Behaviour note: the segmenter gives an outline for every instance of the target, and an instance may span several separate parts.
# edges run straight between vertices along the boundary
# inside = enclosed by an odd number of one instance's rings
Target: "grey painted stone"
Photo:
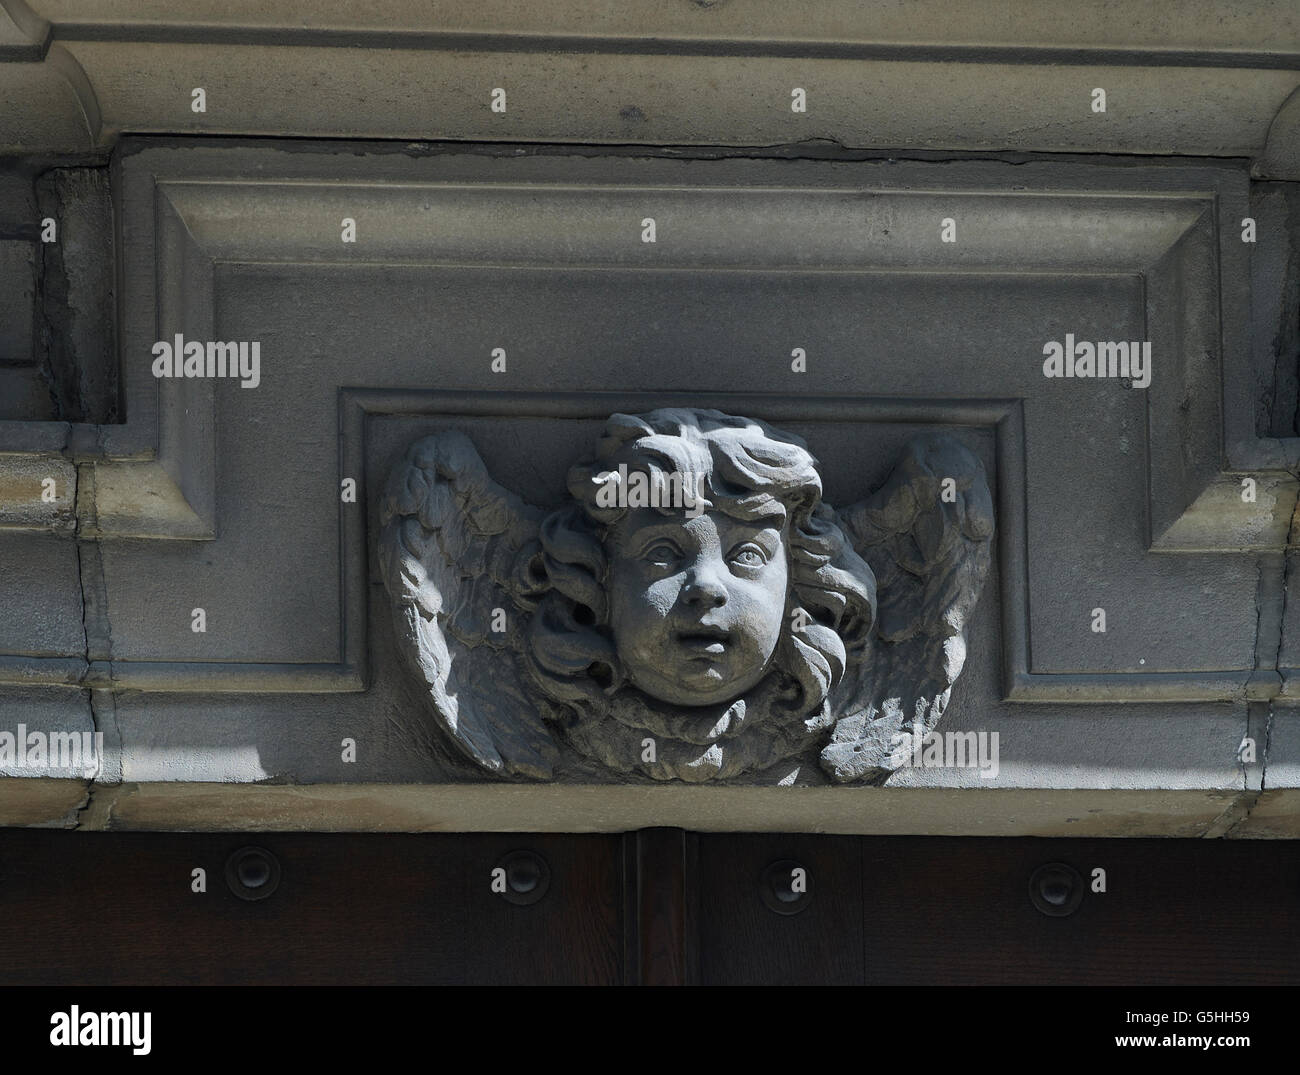
[[[0,505],[4,513],[0,517],[0,535],[9,530],[46,530],[69,533],[74,530],[78,477],[76,466],[64,458],[38,452],[9,456],[0,467]]]
[[[866,801],[832,788],[771,789],[718,786],[694,788],[688,798],[672,787],[614,786],[563,788],[553,786],[271,785],[240,786],[208,782],[132,784],[101,790],[80,816],[82,829],[193,831],[379,831],[618,832],[654,825],[731,831],[1018,836],[1201,837],[1235,797],[1221,791],[1115,790],[1100,796],[1096,790],[1038,790],[874,789]],[[52,803],[52,784],[83,786],[70,781],[12,781],[32,788],[20,799],[10,790],[15,805],[52,825],[65,818],[55,812],[71,795]]]
[[[0,300],[0,363],[30,364],[32,356],[32,332],[34,317],[35,277],[35,245],[29,241],[8,240],[0,242],[0,278],[7,282]]]
[[[106,737],[96,738],[97,727],[86,699],[87,692],[43,689],[12,689],[6,690],[0,710],[0,800],[7,797],[5,790],[13,784],[13,796],[10,800],[20,812],[38,804],[55,803],[65,809],[67,800],[50,790],[46,785],[59,781],[81,785],[82,792],[77,799],[86,797],[84,783],[101,777],[108,745]]]
[[[1250,217],[1255,220],[1257,236],[1250,260],[1251,276],[1252,348],[1256,355],[1257,380],[1250,395],[1257,401],[1256,431],[1274,438],[1295,438],[1300,431],[1300,415],[1294,410],[1297,401],[1295,355],[1300,346],[1300,234],[1294,224],[1300,217],[1300,190],[1288,183],[1254,183],[1251,190]]]
[[[951,437],[912,440],[887,483],[873,497],[837,511],[825,499],[817,461],[801,438],[756,420],[711,410],[671,408],[608,418],[591,460],[575,462],[566,476],[569,499],[548,515],[493,482],[471,440],[452,432],[415,443],[391,476],[381,512],[380,570],[394,605],[396,636],[442,727],[460,750],[489,772],[543,779],[553,778],[559,740],[612,775],[692,782],[744,778],[780,765],[796,784],[815,763],[835,782],[882,782],[937,724],[965,659],[964,626],[986,575],[994,518],[987,482],[979,461]]]
[[[118,422],[115,306],[116,302],[113,213],[106,168],[57,168],[43,174],[38,182],[38,217],[57,222],[57,243],[41,243],[43,288],[41,355],[48,370],[58,420],[81,423]]]
[[[53,409],[48,397],[48,387],[37,366],[37,354],[32,340],[35,320],[36,248],[32,240],[23,239],[0,239],[0,279],[6,282],[0,292],[0,421],[53,418]],[[0,199],[10,211],[0,214],[0,230],[28,231],[30,211],[21,192],[14,189],[16,184],[0,182]]]
[[[280,1],[238,11],[218,1],[175,11],[144,0],[105,4],[74,0],[36,0],[6,22],[0,76],[10,106],[0,118],[0,145],[10,152],[76,152],[113,143],[121,131],[589,144],[790,146],[815,140],[865,149],[1180,154],[1253,158],[1262,175],[1295,178],[1294,131],[1300,29],[1291,6],[1223,0],[1150,4],[1120,17],[1102,0],[973,7],[957,14],[939,0],[900,6],[880,0],[826,0],[815,13],[780,3],[715,4],[681,3],[615,12],[567,2],[527,11],[514,4],[441,4],[432,25],[426,5],[406,0],[360,16],[341,4],[314,8],[309,18]],[[202,114],[190,110],[190,90],[201,81],[210,101]],[[507,111],[491,111],[490,91],[507,89]],[[1091,91],[1107,90],[1107,112],[1093,113]],[[809,94],[805,113],[791,110],[796,86]]]
[[[43,534],[0,531],[0,653],[58,657],[81,655],[86,651],[77,544],[72,540],[54,538]]]
[[[306,21],[297,8],[283,0],[264,0],[254,11],[231,5],[227,0],[193,0],[182,9],[154,0],[31,0],[23,25],[34,38],[41,32],[40,21],[129,35],[134,28],[183,27],[192,30],[220,28],[219,37],[243,27],[273,29],[288,39],[332,32],[351,33],[360,44],[363,32],[402,33],[417,41],[468,33],[494,34],[563,35],[593,43],[624,42],[658,29],[672,48],[715,37],[736,41],[838,43],[847,47],[883,44],[899,47],[947,43],[991,49],[988,42],[1014,42],[1029,49],[1067,45],[1080,50],[1113,48],[1229,51],[1266,45],[1278,55],[1292,55],[1300,44],[1300,21],[1286,5],[1225,3],[1221,0],[1185,0],[1180,4],[1150,3],[1118,20],[1105,0],[1082,0],[1074,6],[1066,43],[1057,9],[1041,4],[955,9],[939,0],[918,0],[910,5],[832,0],[798,12],[778,0],[755,0],[743,5],[721,3],[664,5],[651,12],[621,7],[594,7],[583,0],[552,0],[543,8],[524,7],[500,0],[444,4],[434,27],[419,0],[393,0],[376,10],[359,10],[347,0],[319,0]]]
[[[21,631],[0,668],[0,725],[40,701],[120,734],[120,789],[99,788],[85,812],[94,827],[553,828],[581,832],[651,824],[824,831],[1244,836],[1284,832],[1291,769],[1237,758],[1243,737],[1258,737],[1291,669],[1293,608],[1282,604],[1297,442],[1282,422],[1261,424],[1257,387],[1272,380],[1279,356],[1258,344],[1268,315],[1252,307],[1252,256],[1234,232],[1250,204],[1245,164],[1182,165],[837,163],[334,153],[138,143],[121,158],[124,424],[4,423],[0,469],[57,457],[87,474],[77,506],[87,607],[82,644],[31,652]],[[967,447],[987,473],[999,525],[987,584],[966,628],[970,652],[941,729],[1000,734],[997,776],[967,768],[899,769],[884,788],[716,788],[622,787],[569,762],[554,789],[492,782],[441,739],[401,654],[379,568],[383,482],[414,441],[456,430],[471,438],[493,477],[547,511],[563,505],[566,469],[590,447],[610,413],[702,406],[756,417],[804,439],[820,461],[829,503],[852,504],[879,486],[911,437],[944,433]],[[1094,340],[1151,338],[1157,346],[1151,387],[1044,379],[1042,345],[1069,332]],[[153,340],[181,331],[187,338],[260,340],[261,383],[156,381],[148,371]],[[1231,496],[1241,473],[1258,476],[1261,495],[1252,505]],[[67,538],[23,534],[51,565]],[[357,218],[359,243],[339,243],[341,217]],[[954,214],[960,241],[943,245],[938,221]],[[654,246],[639,241],[644,216],[659,220]],[[808,374],[790,373],[792,348],[807,350]],[[508,373],[490,372],[492,348],[508,351]],[[1088,626],[1096,605],[1109,613],[1105,635]],[[207,610],[207,632],[189,631],[194,606]],[[355,505],[338,497],[346,477],[358,479]],[[356,762],[342,760],[343,739],[357,741]]]

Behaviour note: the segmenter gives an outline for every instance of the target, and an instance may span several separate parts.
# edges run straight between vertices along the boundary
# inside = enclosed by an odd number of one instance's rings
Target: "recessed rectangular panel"
[[[1242,374],[1241,311],[1219,300],[1215,281],[1240,267],[1220,242],[1219,197],[1239,198],[1247,179],[1234,165],[1212,168],[602,159],[327,154],[246,147],[143,151],[123,158],[123,379],[127,424],[107,428],[78,497],[93,508],[105,600],[94,609],[95,651],[19,650],[14,659],[84,661],[82,670],[32,664],[34,671],[115,692],[126,771],[141,779],[621,783],[665,791],[682,782],[985,786],[968,765],[902,773],[888,736],[916,711],[974,735],[1005,731],[1003,782],[1061,782],[1077,756],[1112,757],[1127,719],[1162,729],[1174,706],[1205,731],[1194,759],[1171,747],[1142,771],[1240,774],[1218,743],[1234,725],[1224,706],[1255,668],[1258,562],[1235,535],[1268,533],[1263,503],[1237,521],[1206,505],[1224,464],[1222,383]],[[717,576],[744,620],[658,627],[658,578],[630,595],[620,589],[645,549],[594,499],[600,461],[634,449],[698,462],[713,497],[688,554],[740,557]],[[716,738],[768,728],[737,767],[709,753]],[[256,366],[220,373],[205,365],[217,353],[256,355]],[[694,594],[709,570],[665,572]],[[1126,783],[1144,787],[1136,760],[1116,761]],[[768,540],[734,527],[777,517]],[[741,601],[748,568],[768,588]],[[179,361],[160,373],[155,355],[165,342]],[[648,653],[670,670],[657,684]]]

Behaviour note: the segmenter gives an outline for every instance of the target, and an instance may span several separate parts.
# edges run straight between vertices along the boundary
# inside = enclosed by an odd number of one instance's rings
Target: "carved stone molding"
[[[1267,445],[1249,429],[1240,250],[1219,225],[1244,211],[1244,180],[1230,169],[1098,169],[1063,181],[1049,165],[944,167],[940,174],[922,165],[784,165],[774,186],[757,163],[645,161],[638,165],[444,158],[426,163],[329,162],[331,179],[321,177],[311,155],[274,155],[275,181],[233,179],[233,159],[207,149],[181,153],[146,151],[123,159],[127,296],[124,340],[127,425],[94,427],[94,441],[72,439],[81,460],[81,536],[209,539],[218,534],[212,381],[152,378],[147,357],[154,339],[211,336],[218,275],[243,266],[409,266],[415,273],[435,265],[583,273],[816,273],[829,280],[867,274],[880,278],[1031,281],[1055,276],[1135,283],[1145,331],[1163,362],[1144,396],[1148,507],[1142,512],[1153,551],[1204,551],[1284,548],[1296,486],[1288,473],[1258,469],[1263,492],[1254,504],[1212,510],[1238,478],[1219,474],[1225,452],[1233,470],[1265,462]],[[283,662],[102,661],[85,681],[155,690],[357,690],[364,684],[364,638],[351,627],[364,619],[359,582],[349,581],[339,598],[340,659],[293,670]],[[1156,671],[1118,676],[1033,671],[1021,615],[1026,599],[1007,591],[1007,693],[1022,700],[1230,698],[1242,692],[1247,673]],[[11,423],[0,429],[11,453],[43,436],[64,447],[69,429],[55,424]],[[626,222],[656,215],[672,240],[650,248],[626,242]],[[60,525],[66,514],[32,512],[30,495],[13,509],[9,525]],[[337,220],[348,212],[364,221],[365,242],[353,248],[338,243]],[[934,221],[947,212],[962,217],[961,243],[934,242]],[[340,504],[341,562],[354,562],[350,513]],[[1218,276],[1225,291],[1221,304],[1191,301]],[[1014,363],[1043,385],[1034,354]],[[1029,391],[1021,373],[1010,373],[1011,396]],[[61,682],[67,670],[40,662]],[[987,421],[1002,429],[1005,408]]]
[[[869,499],[837,511],[823,499],[818,463],[802,439],[756,420],[693,407],[609,416],[593,460],[573,464],[566,480],[572,500],[547,514],[493,482],[471,440],[455,431],[417,441],[392,474],[381,511],[380,571],[394,604],[397,640],[427,694],[431,710],[458,748],[486,771],[549,780],[561,744],[614,775],[693,782],[742,778],[780,765],[794,784],[815,759],[834,782],[882,782],[938,723],[966,656],[965,623],[986,575],[993,527],[992,500],[980,462],[956,440],[941,436],[911,440],[889,481]]]
[[[17,711],[42,711],[57,697],[118,729],[126,814],[151,825],[167,807],[162,782],[315,783],[338,818],[344,785],[405,787],[384,801],[412,825],[473,824],[450,791],[484,779],[484,768],[445,734],[401,645],[382,568],[384,486],[413,444],[458,434],[470,439],[494,481],[548,513],[565,505],[567,468],[591,451],[609,417],[685,407],[753,418],[802,439],[819,461],[826,502],[840,511],[873,495],[914,438],[951,437],[980,462],[996,518],[986,585],[963,628],[970,650],[941,727],[1004,729],[1006,790],[1115,785],[1177,797],[1148,805],[1164,827],[1205,830],[1242,795],[1260,793],[1261,768],[1235,762],[1244,728],[1259,730],[1293,663],[1256,599],[1290,547],[1297,439],[1256,436],[1257,363],[1249,345],[1250,253],[1237,236],[1251,203],[1245,163],[1182,165],[519,158],[497,153],[335,153],[330,146],[162,145],[147,139],[125,143],[120,156],[124,424],[92,426],[37,422],[0,424],[0,511],[15,548],[72,558],[88,604],[67,614],[85,629],[28,640],[13,626],[0,633],[0,690]],[[1149,341],[1155,359],[1148,386],[1044,378],[1044,344],[1064,338]],[[175,337],[261,341],[261,384],[153,376],[151,347]],[[600,794],[601,825],[655,816],[654,785],[628,789],[561,736],[559,790]],[[864,825],[932,790],[985,786],[978,775],[871,767],[891,797]],[[769,799],[716,796],[726,825],[781,821]],[[337,742],[358,735],[369,745],[355,769],[339,765]],[[999,831],[1015,832],[1032,799],[1009,797]],[[1086,617],[1098,603],[1112,612],[1109,635],[1092,638]],[[191,635],[183,615],[201,603],[218,629]],[[62,500],[42,502],[39,478],[57,466]],[[575,825],[579,807],[549,798],[554,825]],[[820,772],[821,741],[793,752]],[[359,242],[340,242],[342,219],[355,220]],[[658,221],[657,243],[639,239],[645,217]],[[855,820],[838,806],[824,815],[852,831]],[[944,218],[958,220],[959,242],[940,238]],[[508,372],[492,372],[493,349],[509,352]],[[807,373],[791,371],[793,349],[807,352]],[[1239,496],[1243,477],[1258,484],[1253,502]],[[425,807],[410,806],[419,787],[434,789]]]
[[[146,0],[5,0],[0,16],[0,82],[11,105],[0,118],[0,145],[12,152],[82,153],[112,145],[122,132],[659,145],[779,146],[816,140],[852,149],[1129,153],[1248,157],[1264,175],[1297,178],[1294,155],[1287,150],[1284,103],[1300,84],[1300,26],[1285,5],[1256,6],[1223,0],[1148,4],[1119,18],[1103,0],[1067,0],[956,12],[938,0],[910,5],[834,0],[811,12],[776,3],[666,5],[650,10],[612,11],[582,3],[548,3],[531,12],[509,4],[441,4],[432,22],[427,5],[408,0],[362,16],[344,5],[317,5],[309,18],[279,2],[240,12],[216,1],[165,12]],[[201,85],[211,102],[202,114],[191,110],[190,91]],[[1097,86],[1108,91],[1107,112],[1094,114],[1089,94]],[[506,112],[491,111],[489,93],[498,86],[509,93]],[[806,89],[810,105],[800,114],[790,108],[792,87]]]

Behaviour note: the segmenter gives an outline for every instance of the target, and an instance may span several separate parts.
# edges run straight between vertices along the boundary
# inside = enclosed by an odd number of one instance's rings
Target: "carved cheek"
[[[661,649],[664,626],[681,586],[680,575],[663,578],[647,578],[642,572],[629,572],[621,578],[615,577],[612,598],[611,623],[617,642],[625,657],[644,654],[652,655]]]
[[[788,592],[788,575],[783,562],[774,562],[760,577],[747,585],[745,597],[748,615],[752,618],[756,640],[767,657],[774,650],[784,625]]]
[[[645,589],[643,596],[645,603],[656,619],[665,619],[677,601],[683,584],[684,575],[679,574],[653,580]]]
[[[737,603],[738,620],[744,624],[744,631],[750,640],[750,644],[755,656],[765,660],[774,650],[779,639],[784,617],[784,592],[755,581],[745,588],[743,593],[733,595]]]

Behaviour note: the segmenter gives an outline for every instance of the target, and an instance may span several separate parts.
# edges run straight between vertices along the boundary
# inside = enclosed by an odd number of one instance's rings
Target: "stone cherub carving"
[[[572,502],[546,513],[495,484],[469,439],[458,432],[426,437],[413,445],[393,474],[381,508],[380,570],[393,601],[399,646],[422,679],[433,715],[458,748],[483,769],[505,776],[552,779],[567,749],[615,776],[698,782],[777,774],[782,782],[883,782],[910,751],[910,733],[928,734],[940,718],[965,658],[964,628],[987,571],[994,520],[982,464],[953,438],[940,435],[913,439],[887,483],[869,498],[839,514],[824,501],[816,460],[801,439],[757,421],[711,410],[665,409],[641,415],[611,415],[592,461],[572,466],[566,479]],[[651,496],[630,496],[636,477]]]

